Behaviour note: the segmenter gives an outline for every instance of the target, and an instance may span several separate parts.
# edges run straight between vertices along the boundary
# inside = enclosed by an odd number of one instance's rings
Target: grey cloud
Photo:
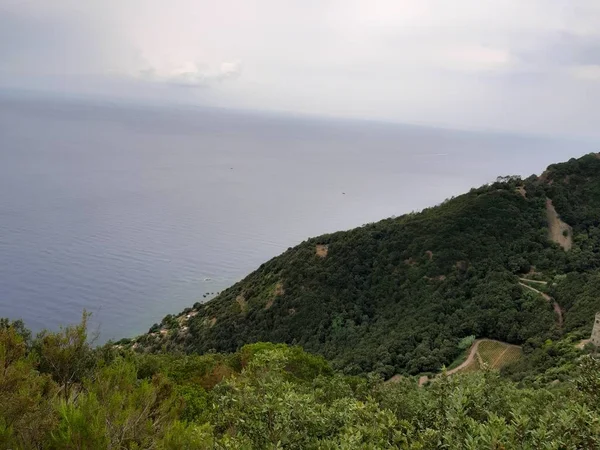
[[[116,69],[123,61],[136,58],[131,47],[119,43],[119,31],[111,29],[99,16],[92,20],[87,16],[72,12],[58,14],[50,12],[37,13],[31,10],[14,8],[0,8],[0,71],[18,74],[91,74],[106,73]]]
[[[600,64],[600,36],[580,35],[566,31],[562,31],[538,37],[536,42],[528,48],[518,48],[514,50],[515,54],[525,63],[546,67],[574,66],[583,65],[593,65]]]
[[[278,0],[169,0],[51,0],[0,0],[10,6],[0,7],[0,86],[29,84],[55,90],[86,90],[98,95],[144,98],[151,95],[163,101],[186,101],[235,108],[266,109],[462,127],[499,128],[526,131],[599,135],[596,124],[600,119],[600,5],[597,0],[456,0],[341,0],[289,2]]]
[[[242,72],[242,64],[238,61],[221,63],[217,69],[211,69],[207,64],[188,64],[182,68],[168,71],[159,71],[152,67],[140,71],[138,76],[147,81],[165,83],[176,86],[189,87],[206,87],[216,82],[221,82],[238,78]]]
[[[81,46],[91,44],[88,38],[84,43],[78,38],[83,30],[75,30],[61,18],[48,19],[43,17],[33,17],[9,11],[2,11],[0,15],[0,64],[3,69],[13,71],[34,71],[45,70],[53,72],[63,71],[76,61],[81,62],[87,52]]]

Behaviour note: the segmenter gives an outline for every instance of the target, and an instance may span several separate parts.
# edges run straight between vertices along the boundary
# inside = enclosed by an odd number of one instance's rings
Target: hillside
[[[209,302],[195,305],[177,316],[168,316],[133,344],[136,349],[150,351],[180,349],[190,352],[233,352],[249,342],[268,341],[300,345],[308,351],[321,354],[349,375],[375,371],[387,378],[395,374],[413,374],[439,371],[443,365],[449,365],[461,352],[457,344],[468,335],[522,345],[526,353],[540,348],[545,341],[573,332],[583,335],[590,332],[594,314],[600,307],[600,158],[592,154],[551,166],[538,178],[500,177],[497,182],[476,189],[421,212],[385,220],[348,231],[319,236],[306,241],[260,266],[257,270]],[[544,287],[552,301],[527,286],[520,277],[548,282]]]

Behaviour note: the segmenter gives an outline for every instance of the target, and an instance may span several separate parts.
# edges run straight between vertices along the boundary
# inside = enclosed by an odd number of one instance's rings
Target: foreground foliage
[[[53,333],[45,332],[32,341],[21,323],[0,322],[0,449],[380,449],[588,449],[600,447],[600,361],[579,351],[575,365],[563,382],[524,388],[492,371],[452,377],[441,376],[421,389],[412,377],[385,383],[379,376],[357,377],[335,373],[322,357],[308,354],[298,347],[266,343],[250,344],[233,354],[184,355],[166,354],[139,354],[111,345],[93,349],[86,341],[85,315],[82,324]]]

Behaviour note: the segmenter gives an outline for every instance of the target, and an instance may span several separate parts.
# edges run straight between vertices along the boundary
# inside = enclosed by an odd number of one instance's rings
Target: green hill
[[[136,341],[135,348],[153,351],[179,349],[189,352],[234,352],[247,343],[266,341],[301,345],[305,350],[320,354],[349,375],[375,371],[385,376],[436,371],[452,362],[461,352],[458,343],[465,337],[489,338],[523,346],[525,352],[571,332],[589,333],[600,302],[600,160],[595,153],[560,164],[551,165],[540,177],[500,177],[497,182],[476,189],[433,208],[357,228],[310,239],[260,266],[257,270],[209,302],[195,305],[177,316],[169,316]],[[519,277],[546,281],[543,294],[520,284]]]
[[[590,155],[551,167],[541,176],[521,180],[510,176],[423,212],[309,240],[267,263],[215,299],[166,318],[143,337],[93,348],[87,338],[87,312],[79,324],[32,336],[21,321],[0,320],[0,448],[29,449],[416,449],[600,449],[600,361],[597,348],[576,346],[579,339],[589,333],[595,312],[600,308],[600,158]],[[454,360],[454,368],[437,377],[402,375],[436,370]],[[300,344],[323,356],[307,353],[299,346],[263,342],[241,345],[258,339]]]

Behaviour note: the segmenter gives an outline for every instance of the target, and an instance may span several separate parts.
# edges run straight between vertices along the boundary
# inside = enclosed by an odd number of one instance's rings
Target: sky
[[[490,129],[600,139],[600,0],[168,0],[0,0],[0,89],[44,91],[60,95],[85,95],[109,98],[355,118],[468,129]]]

